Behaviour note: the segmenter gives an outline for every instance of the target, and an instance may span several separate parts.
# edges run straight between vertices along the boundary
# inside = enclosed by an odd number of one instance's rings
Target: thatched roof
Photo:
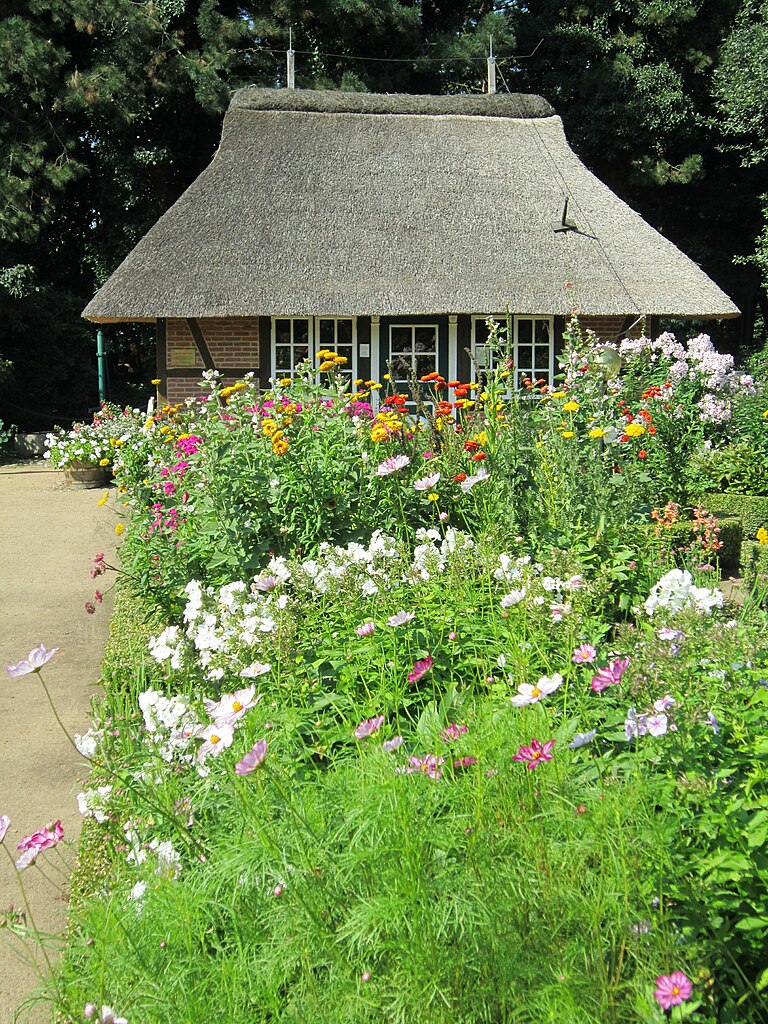
[[[380,95],[252,88],[236,92],[225,118],[221,144],[210,165],[138,244],[90,303],[83,314],[94,321],[262,315],[424,314],[503,311],[550,314],[569,311],[565,282],[573,283],[575,300],[583,313],[732,317],[739,312],[725,294],[690,260],[594,177],[568,147],[561,121],[541,97],[520,95],[436,96]],[[568,219],[580,230],[556,232],[568,197]]]

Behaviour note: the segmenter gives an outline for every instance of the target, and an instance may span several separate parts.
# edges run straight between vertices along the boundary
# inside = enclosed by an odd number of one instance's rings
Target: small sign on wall
[[[196,364],[196,352],[191,349],[185,349],[170,352],[170,367],[194,367]]]

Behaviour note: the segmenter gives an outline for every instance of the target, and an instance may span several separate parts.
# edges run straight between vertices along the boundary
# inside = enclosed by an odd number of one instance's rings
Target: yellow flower
[[[561,432],[561,436],[568,439],[572,438],[575,436],[574,431],[568,430],[566,430]]]
[[[278,381],[279,385],[283,387],[289,387],[292,383],[292,378],[288,377],[287,378],[283,378]]]
[[[484,391],[480,393],[479,398],[482,402],[488,401],[489,397],[488,391]]]
[[[641,436],[646,432],[644,427],[640,424],[632,422],[628,424],[625,429],[625,434],[633,439]]]
[[[569,400],[563,407],[563,411],[570,412],[575,412],[579,410],[580,407],[577,401]]]
[[[477,433],[471,440],[475,442],[482,447],[486,447],[488,439],[487,439],[487,432],[483,430]]]
[[[563,391],[554,391],[556,392],[552,392],[551,397],[554,398],[562,398],[566,397],[566,393]]]
[[[107,490],[97,503],[98,507],[102,507],[107,501],[109,496],[109,492]]]
[[[101,467],[105,467],[109,466],[110,462],[111,461],[107,458],[102,458],[99,462],[99,466]]]
[[[389,381],[391,378],[390,374],[384,374],[383,377],[383,379]]]
[[[338,355],[334,355],[334,362],[339,365],[345,365],[348,361],[347,357],[345,357]]]
[[[285,454],[289,449],[289,445],[287,441],[283,439],[281,439],[274,443],[273,444],[273,453],[276,455],[281,456]]]
[[[322,372],[328,371],[334,368],[335,364],[334,360],[325,360],[320,364],[319,369]]]
[[[768,530],[762,527],[757,531],[756,538],[759,544],[764,545],[768,545]]]
[[[509,377],[510,375],[510,371],[506,370],[505,370],[500,373],[500,379],[505,379]]]
[[[151,380],[151,384],[155,386],[160,385],[161,383],[161,379],[159,378],[155,378]]]
[[[359,379],[355,379],[353,383],[354,383],[355,387],[360,387],[364,382],[362,378],[357,378]]]
[[[601,438],[605,436],[605,431],[600,428],[594,428],[589,431],[589,437],[595,439]]]
[[[388,433],[386,427],[382,424],[374,424],[371,430],[371,440],[377,443],[387,440]]]
[[[366,385],[372,390],[370,391],[377,390],[378,390],[382,388],[382,384],[380,383],[374,382]]]
[[[123,523],[117,523],[114,530],[116,536],[121,536],[124,532],[125,528]]]
[[[272,418],[267,418],[262,421],[261,428],[264,435],[271,438],[278,428],[276,423]]]
[[[763,418],[768,418],[768,409],[766,409],[766,410],[763,414]]]
[[[435,502],[439,500],[439,495],[435,492],[430,492],[427,496],[428,500],[432,502]]]

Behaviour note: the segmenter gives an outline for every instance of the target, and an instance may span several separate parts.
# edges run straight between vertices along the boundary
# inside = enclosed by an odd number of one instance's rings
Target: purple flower
[[[668,976],[659,976],[656,980],[656,988],[654,992],[654,997],[664,1011],[672,1007],[678,1005],[689,999],[692,993],[692,984],[689,978],[682,971],[676,971]]]
[[[428,655],[427,657],[414,663],[412,670],[407,677],[409,684],[414,684],[430,671],[433,665],[433,658]]]
[[[415,613],[402,610],[388,618],[388,625],[394,628],[408,623],[415,618]]]
[[[668,727],[668,717],[664,714],[648,715],[647,722],[647,728],[650,735],[655,736],[660,736],[666,734]]]
[[[458,740],[461,736],[467,732],[467,726],[455,723],[451,723],[439,733],[440,737],[444,742],[449,743],[454,740]]]
[[[609,686],[614,685],[619,683],[629,664],[629,657],[611,660],[607,666],[598,670],[591,682],[591,686],[594,692],[601,692]]]
[[[657,634],[658,638],[663,641],[676,641],[685,639],[685,635],[681,631],[666,627],[660,629]]]
[[[7,665],[7,673],[12,677],[17,677],[32,673],[38,673],[43,666],[59,651],[59,647],[48,650],[42,645],[30,651],[28,659],[20,661],[17,665]]]
[[[235,766],[235,773],[242,776],[250,774],[264,761],[267,751],[267,743],[266,739],[260,739],[254,746]]]
[[[591,742],[596,737],[596,730],[592,730],[582,733],[576,733],[573,738],[566,746],[569,749],[577,749]]]
[[[382,744],[384,750],[389,753],[396,751],[403,743],[403,737],[398,735],[389,740],[384,741]]]
[[[410,464],[410,458],[405,455],[392,456],[383,461],[376,469],[376,475],[382,477],[389,475],[402,469]]]
[[[595,647],[590,644],[583,643],[574,649],[572,656],[572,662],[578,664],[586,664],[594,662],[597,652]]]
[[[354,731],[355,738],[360,739],[366,738],[380,729],[384,721],[384,715],[379,715],[364,721],[360,723]]]
[[[655,701],[653,707],[659,713],[665,712],[671,708],[677,703],[676,699],[669,695],[665,695],[664,697]]]
[[[711,711],[707,711],[706,718],[707,724],[711,726],[716,736],[719,732],[719,723],[717,719]]]
[[[554,740],[547,741],[543,744],[537,739],[533,738],[529,746],[520,746],[517,754],[512,756],[512,760],[520,762],[527,762],[526,768],[530,770],[536,768],[541,762],[552,760],[554,755],[551,752],[555,744]]]
[[[360,637],[366,637],[372,635],[375,630],[375,623],[372,621],[368,621],[360,625],[355,628],[355,633]]]
[[[628,742],[633,737],[646,735],[648,731],[647,722],[647,716],[644,714],[638,715],[633,707],[629,707],[625,723],[625,735]]]

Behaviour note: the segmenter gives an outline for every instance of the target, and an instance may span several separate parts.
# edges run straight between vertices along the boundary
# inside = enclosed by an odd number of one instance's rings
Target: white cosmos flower
[[[199,735],[204,741],[197,753],[198,761],[203,762],[209,754],[218,755],[225,749],[232,745],[234,737],[233,726],[225,723],[217,724],[215,723],[202,731]]]
[[[539,702],[542,698],[551,694],[562,685],[563,678],[560,674],[556,673],[551,677],[542,676],[535,685],[523,683],[519,685],[517,694],[511,698],[511,702],[516,708]]]
[[[418,491],[423,491],[430,490],[437,484],[441,477],[440,471],[436,473],[414,481],[412,486]]]

